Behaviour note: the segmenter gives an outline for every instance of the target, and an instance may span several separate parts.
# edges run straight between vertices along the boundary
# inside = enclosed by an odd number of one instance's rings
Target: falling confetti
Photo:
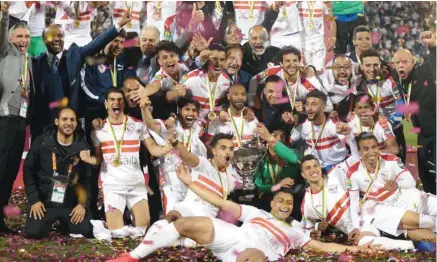
[[[6,217],[16,217],[20,216],[21,212],[20,208],[16,206],[12,205],[8,205],[3,208],[3,213],[4,213]]]
[[[412,163],[409,163],[408,166],[412,167],[416,167],[416,165]]]
[[[50,109],[59,108],[63,108],[67,106],[69,101],[67,97],[65,97],[61,99],[60,100],[51,102],[49,103],[49,107]]]
[[[110,205],[108,205],[108,209],[110,213],[111,211],[111,213],[115,211],[114,207],[113,207]]]
[[[360,100],[360,103],[365,103],[369,100],[369,96],[367,95],[363,96]]]
[[[416,102],[410,102],[410,104],[408,105],[404,104],[396,106],[396,112],[402,113],[405,114],[412,113],[410,114],[415,114],[419,112],[419,104]]]
[[[410,129],[409,132],[412,133],[419,134],[421,131],[422,130],[418,127],[414,127]]]
[[[272,186],[271,191],[274,192],[279,191],[281,189],[281,185],[279,184],[275,184],[277,185]]]
[[[238,257],[240,254],[240,252],[236,250],[234,250],[233,253],[234,256]]]
[[[428,80],[426,80],[423,85],[426,87],[427,85],[428,87]]]

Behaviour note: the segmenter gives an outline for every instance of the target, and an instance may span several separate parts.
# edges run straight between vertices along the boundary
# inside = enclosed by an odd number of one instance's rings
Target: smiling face
[[[232,107],[238,110],[240,110],[244,108],[247,100],[247,95],[245,87],[241,85],[234,85],[229,88],[229,92],[227,96],[228,99]]]
[[[308,120],[313,121],[319,118],[324,113],[326,106],[321,99],[314,97],[307,97],[305,105],[306,113],[307,111]]]
[[[339,57],[334,60],[333,67],[333,72],[335,80],[339,83],[343,83],[348,82],[352,74],[352,65],[350,59],[349,59],[345,57]]]
[[[226,60],[226,54],[224,51],[214,50],[211,52],[210,59],[212,61],[208,61],[209,65],[208,66],[208,70],[209,74],[215,77],[217,77],[221,74],[225,64]]]
[[[44,33],[44,37],[43,40],[47,48],[47,49],[50,53],[55,55],[63,51],[64,47],[64,33],[60,27],[56,25],[50,25],[49,27],[45,29]]]
[[[105,101],[105,106],[107,109],[108,115],[113,118],[117,118],[122,115],[123,115],[125,106],[124,102],[124,98],[122,94],[121,93],[111,92],[108,96],[108,97]]]
[[[213,158],[215,162],[219,168],[227,168],[232,161],[234,154],[234,145],[232,140],[230,139],[220,139],[212,149]]]
[[[263,55],[268,45],[267,42],[267,38],[268,36],[264,28],[260,26],[254,26],[251,31],[250,29],[249,43],[252,49],[252,52],[256,55]]]
[[[193,104],[187,103],[180,111],[180,116],[179,118],[184,128],[191,128],[193,125],[198,116],[198,111],[195,105]]]
[[[381,66],[380,58],[379,57],[375,57],[371,56],[373,57],[366,57],[361,60],[363,60],[360,66],[361,70],[363,71],[364,75],[367,80],[375,80],[378,75],[379,77]]]
[[[225,67],[230,75],[234,75],[237,74],[240,69],[241,69],[243,57],[243,53],[241,49],[237,48],[236,48],[229,50],[227,53],[227,57],[225,65]]]
[[[358,32],[358,34],[357,32],[354,40],[353,38],[353,45],[361,51],[369,50],[367,49],[371,48],[371,34],[368,32]]]
[[[55,119],[55,124],[58,128],[58,132],[60,132],[64,137],[68,137],[71,136],[74,132],[77,126],[77,122],[76,115],[74,111],[68,108],[67,109],[63,109],[60,113],[58,118]]]
[[[287,74],[291,76],[296,74],[298,71],[300,63],[299,58],[297,55],[290,53],[283,56],[282,62],[280,62],[280,64],[283,69]]]
[[[363,102],[359,101],[358,100],[355,106],[355,111],[358,117],[362,123],[370,123],[373,117],[374,108],[372,103],[368,101]]]
[[[107,54],[111,57],[116,57],[122,53],[124,49],[124,46],[125,38],[120,36],[117,36],[114,40],[109,43],[105,48],[105,54]]]
[[[278,100],[283,96],[282,92],[283,92],[284,83],[282,81],[280,82],[268,82],[265,86],[264,90],[263,91],[266,99],[269,104],[272,105],[277,104]]]
[[[320,163],[315,159],[311,159],[302,163],[301,167],[301,171],[302,177],[308,181],[310,183],[318,183],[322,177],[322,169]]]
[[[179,59],[178,55],[174,52],[170,51],[171,52],[164,50],[160,50],[159,53],[158,63],[165,72],[171,76],[174,76],[179,74]]]
[[[292,194],[284,192],[278,192],[274,197],[270,204],[271,208],[271,213],[275,218],[279,220],[284,221],[289,217],[293,209],[293,198]]]
[[[374,166],[377,162],[380,156],[380,151],[376,139],[372,138],[368,138],[370,139],[364,139],[360,140],[359,145],[359,152],[360,156],[363,160],[363,162],[367,165]]]
[[[140,44],[142,53],[147,56],[151,54],[159,41],[159,33],[152,29],[145,29],[142,33],[140,40]]]
[[[397,51],[393,58],[393,62],[395,66],[395,68],[401,79],[407,79],[414,66],[414,58],[411,53],[407,50],[400,50],[398,51]]]
[[[240,44],[242,40],[242,35],[241,31],[237,26],[236,24],[233,24],[228,27],[224,38],[225,42],[227,45],[234,44]]]
[[[26,54],[29,47],[30,39],[30,33],[28,29],[26,28],[16,28],[11,34],[9,40],[10,42],[16,46],[22,55]]]

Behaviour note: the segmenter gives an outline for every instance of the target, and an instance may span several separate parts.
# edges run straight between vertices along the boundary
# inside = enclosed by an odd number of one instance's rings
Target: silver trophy
[[[266,155],[267,150],[263,147],[257,145],[253,147],[248,146],[242,147],[236,151],[235,151],[233,160],[234,166],[241,177],[243,181],[242,185],[241,190],[248,191],[253,191],[256,187],[254,181],[254,177],[257,172],[262,161]]]

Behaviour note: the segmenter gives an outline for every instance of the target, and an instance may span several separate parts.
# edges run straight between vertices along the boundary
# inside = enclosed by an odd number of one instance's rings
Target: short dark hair
[[[284,46],[279,52],[279,58],[282,63],[283,59],[283,58],[285,55],[292,54],[296,55],[298,57],[299,63],[301,60],[301,54],[300,50],[295,47],[291,45],[287,46]]]
[[[174,42],[166,40],[162,40],[158,42],[155,49],[158,56],[159,58],[159,51],[163,51],[172,52],[176,53],[178,55],[180,54],[180,50]]]
[[[354,96],[354,102],[355,100],[354,107],[355,107],[358,102],[362,101],[368,104],[373,108],[375,107],[374,100],[374,98],[368,95],[368,94],[364,92],[360,92]],[[368,98],[365,98],[366,97]]]
[[[290,194],[293,198],[294,194],[293,196],[293,192],[292,188],[289,188],[281,187],[278,191],[274,192],[272,200],[273,202],[273,198],[274,200],[276,196],[280,193],[285,193]]]
[[[353,31],[353,40],[357,39],[356,38],[357,33],[364,32],[368,32],[370,35],[372,32],[372,31],[370,27],[365,25],[360,25],[356,27],[355,27]]]
[[[198,112],[200,112],[200,104],[199,102],[188,97],[181,97],[177,102],[177,106],[179,110],[179,111],[187,105],[190,104],[194,105]]]
[[[243,51],[243,47],[241,45],[237,44],[230,44],[232,45],[227,45],[225,49],[226,49],[226,54],[228,55],[229,52],[235,49],[239,49],[242,53]]]
[[[219,133],[215,135],[214,136],[211,141],[210,143],[211,147],[213,147],[214,148],[218,142],[220,140],[224,139],[233,141],[233,139],[234,135],[232,134],[223,133]]]
[[[300,169],[302,169],[303,163],[304,163],[308,161],[315,160],[320,164],[320,162],[315,156],[311,154],[307,154],[308,155],[304,155],[302,158],[301,156],[300,163]]]
[[[381,63],[381,60],[380,55],[378,51],[374,49],[369,49],[367,50],[362,53],[361,52],[360,59],[359,57],[361,63],[363,63],[363,59],[367,57],[378,57],[378,58]]]
[[[59,109],[56,115],[56,119],[60,119],[59,118],[61,114],[64,110],[69,110],[73,111],[76,116],[77,119],[77,114],[75,110],[69,106],[65,107],[64,107],[60,109]]]
[[[123,80],[123,87],[121,88],[124,88],[124,83],[128,80],[135,80],[139,82],[140,84],[141,82],[140,80],[137,76],[131,75],[127,76],[125,76]]]
[[[357,136],[355,138],[358,150],[360,150],[360,143],[361,141],[370,140],[374,140],[377,144],[378,142],[376,138],[373,133],[369,132],[362,132]]]
[[[218,43],[212,43],[209,47],[208,49],[211,51],[218,51],[225,52],[226,54],[226,50],[224,46]]]
[[[127,38],[127,31],[126,30],[122,28],[119,32],[118,31],[117,37]]]
[[[114,93],[118,93],[122,95],[124,99],[124,94],[122,90],[118,88],[112,87],[113,88],[108,89],[105,95],[105,100],[107,100],[109,96],[109,94]]]
[[[267,85],[267,83],[274,82],[272,83],[284,82],[284,81],[280,76],[276,75],[270,75],[272,76],[268,76],[265,80],[265,84]]]
[[[310,97],[317,98],[321,100],[326,104],[327,100],[327,95],[323,92],[319,90],[315,89],[317,90],[314,90],[307,94],[307,100]]]

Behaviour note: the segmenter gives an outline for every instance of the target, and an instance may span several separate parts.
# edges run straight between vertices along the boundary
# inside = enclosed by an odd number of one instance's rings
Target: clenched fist
[[[83,162],[91,164],[90,161],[91,163],[91,157],[90,150],[82,150],[80,153],[80,157]]]

